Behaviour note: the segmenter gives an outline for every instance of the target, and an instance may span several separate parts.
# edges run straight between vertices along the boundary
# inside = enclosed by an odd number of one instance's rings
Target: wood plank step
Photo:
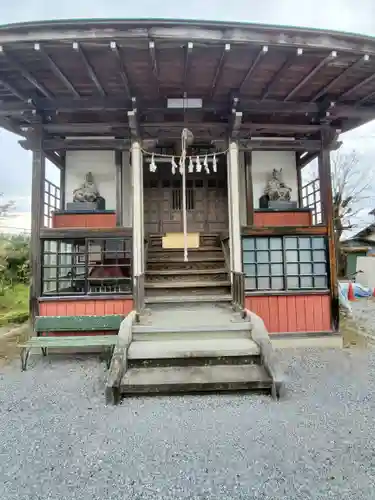
[[[154,276],[163,275],[196,275],[219,274],[227,274],[228,272],[226,268],[215,268],[211,269],[181,269],[147,270],[146,275]]]
[[[145,297],[145,304],[174,304],[197,303],[216,303],[220,302],[227,303],[232,303],[232,296],[229,294],[213,294],[201,295],[198,294],[194,295],[186,295],[172,296],[168,295],[158,296],[151,296]]]
[[[212,252],[222,252],[222,248],[218,246],[201,246],[197,248],[190,248],[188,249],[188,253],[197,253],[202,252],[202,253],[211,251]],[[184,251],[183,249],[179,248],[166,248],[153,247],[149,248],[149,253],[175,253],[179,252],[183,253]]]
[[[248,338],[213,338],[200,340],[194,339],[182,339],[180,340],[135,341],[130,344],[128,351],[128,360],[135,360],[160,359],[193,358],[197,357],[200,358],[231,357],[246,356],[259,356],[260,350],[256,343]]]
[[[166,256],[165,258],[161,257],[149,257],[147,260],[148,263],[174,262],[179,263],[184,263],[183,253],[181,256]],[[224,256],[206,256],[194,255],[194,258],[189,258],[189,262],[224,262]]]
[[[171,281],[163,282],[145,282],[145,288],[162,288],[166,289],[175,288],[197,288],[210,287],[214,288],[219,287],[230,286],[231,282],[228,280],[223,281],[179,281],[181,282],[176,281],[170,282]]]
[[[120,392],[124,394],[147,393],[174,392],[206,391],[231,390],[270,390],[273,382],[262,365],[253,365],[225,365],[203,366],[161,367],[137,368],[131,368],[127,371],[122,380],[120,386]]]

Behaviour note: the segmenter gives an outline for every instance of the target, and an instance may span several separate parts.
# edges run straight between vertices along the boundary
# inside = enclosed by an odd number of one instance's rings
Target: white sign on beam
[[[167,106],[168,108],[177,109],[198,109],[203,107],[203,100],[198,98],[168,98],[167,101]]]

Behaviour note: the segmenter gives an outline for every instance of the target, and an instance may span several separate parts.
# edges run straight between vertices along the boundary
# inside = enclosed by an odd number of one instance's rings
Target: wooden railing
[[[244,276],[244,272],[232,272],[232,303],[235,309],[242,310],[244,309],[245,301],[245,295]]]

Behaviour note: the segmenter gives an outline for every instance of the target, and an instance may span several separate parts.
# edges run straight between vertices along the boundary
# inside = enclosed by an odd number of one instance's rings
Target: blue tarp
[[[372,288],[366,287],[363,286],[358,283],[352,283],[354,296],[357,298],[361,298],[368,297],[372,296],[374,290]],[[339,284],[340,292],[347,301],[349,284],[348,282],[340,282]]]

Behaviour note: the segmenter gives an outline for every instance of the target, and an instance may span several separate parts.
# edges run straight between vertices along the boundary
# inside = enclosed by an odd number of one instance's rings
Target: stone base
[[[291,201],[282,201],[276,200],[274,201],[270,200],[268,204],[268,208],[270,209],[279,210],[295,210],[299,207],[297,207],[297,202]]]
[[[90,211],[96,211],[97,209],[97,203],[93,202],[68,202],[66,206],[66,211],[74,211],[72,212],[83,211],[85,212]]]

